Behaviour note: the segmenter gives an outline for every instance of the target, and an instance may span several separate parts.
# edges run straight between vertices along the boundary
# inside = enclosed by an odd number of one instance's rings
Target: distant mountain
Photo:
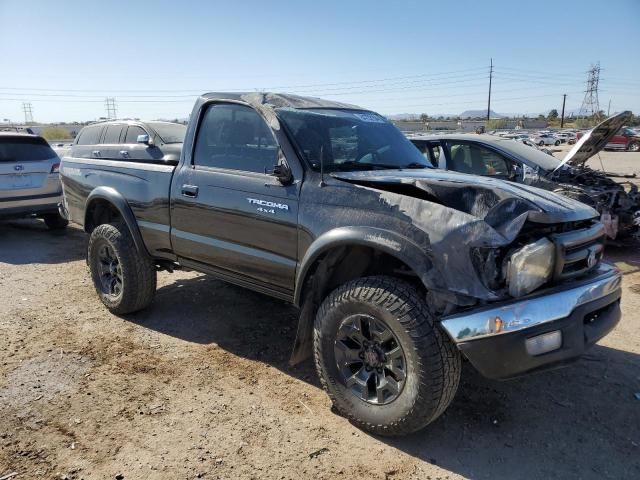
[[[462,112],[459,116],[464,119],[467,118],[486,118],[487,110],[469,110]],[[504,116],[495,112],[492,110],[490,110],[490,118],[504,118]]]

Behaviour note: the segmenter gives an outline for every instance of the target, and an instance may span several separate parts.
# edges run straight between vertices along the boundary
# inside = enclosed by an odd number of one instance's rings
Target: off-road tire
[[[631,152],[636,152],[640,151],[640,143],[636,142],[632,142],[628,145],[627,150]]]
[[[51,230],[62,230],[67,227],[69,222],[58,214],[56,213],[47,214],[43,215],[43,219],[47,227]]]
[[[145,308],[152,302],[156,289],[157,278],[155,265],[147,255],[141,255],[138,251],[128,228],[125,223],[101,224],[92,231],[89,241],[87,257],[92,279],[98,295],[103,304],[113,313],[118,314],[132,313]],[[121,269],[122,285],[120,294],[116,296],[108,294],[102,291],[100,286],[99,253],[100,248],[105,245],[109,246],[117,258]]]
[[[441,415],[453,399],[459,384],[461,368],[461,357],[455,346],[436,323],[424,299],[412,285],[397,278],[385,276],[373,276],[353,280],[336,289],[324,300],[317,313],[314,326],[314,356],[316,368],[322,384],[337,411],[357,426],[372,433],[391,436],[402,435],[422,429]],[[388,404],[371,404],[358,397],[347,387],[337,366],[334,345],[339,327],[345,317],[356,314],[367,314],[384,323],[397,338],[406,358],[406,376],[404,386],[397,397]]]

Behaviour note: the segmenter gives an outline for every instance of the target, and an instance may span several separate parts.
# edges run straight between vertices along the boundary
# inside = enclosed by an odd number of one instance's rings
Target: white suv
[[[58,204],[61,200],[62,191],[58,172],[60,163],[59,157],[42,137],[35,135],[10,132],[0,132],[0,219],[36,216],[43,218],[47,226],[51,229],[63,229],[69,223],[58,214]]]

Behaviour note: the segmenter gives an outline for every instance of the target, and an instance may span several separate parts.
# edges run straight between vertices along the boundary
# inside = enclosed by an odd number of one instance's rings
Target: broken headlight
[[[514,297],[519,297],[527,294],[533,291],[548,281],[552,276],[555,264],[555,247],[553,243],[547,239],[543,238],[533,243],[526,245],[512,254],[507,269],[507,278],[509,294]]]

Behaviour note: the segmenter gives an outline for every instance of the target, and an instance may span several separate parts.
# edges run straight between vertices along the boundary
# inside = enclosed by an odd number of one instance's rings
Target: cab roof
[[[297,95],[267,92],[210,92],[202,95],[197,102],[199,105],[207,101],[214,100],[224,100],[247,103],[252,106],[260,108],[269,107],[273,109],[278,108],[308,109],[313,108],[327,108],[361,110],[368,110],[355,105],[313,97],[301,96]]]

